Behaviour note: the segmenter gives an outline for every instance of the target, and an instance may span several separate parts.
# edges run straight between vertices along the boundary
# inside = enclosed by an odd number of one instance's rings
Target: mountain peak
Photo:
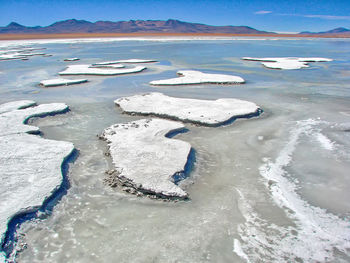
[[[11,22],[11,23],[7,25],[7,28],[23,28],[26,27],[15,22]]]
[[[299,33],[301,34],[335,34],[348,33],[346,34],[350,33],[350,29],[348,29],[343,27],[339,27],[331,30],[320,32],[315,32],[305,31]]]
[[[64,25],[71,26],[76,25],[89,24],[93,24],[90,22],[85,20],[69,19],[67,20],[59,21],[52,24],[49,26]]]

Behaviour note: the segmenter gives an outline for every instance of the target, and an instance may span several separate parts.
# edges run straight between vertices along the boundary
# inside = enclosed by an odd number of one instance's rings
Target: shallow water
[[[17,262],[284,262],[350,262],[350,207],[349,203],[350,137],[350,52],[349,40],[292,40],[182,41],[134,41],[95,43],[41,44],[52,57],[33,57],[26,61],[0,61],[0,102],[22,99],[32,99],[38,102],[66,102],[72,110],[67,114],[33,120],[47,138],[73,142],[79,152],[79,157],[70,167],[69,178],[72,186],[47,219],[24,223],[19,231],[25,234],[26,249],[17,254]],[[95,136],[111,124],[143,118],[124,114],[112,103],[117,97],[150,91],[159,91],[172,96],[209,99],[230,97],[248,100],[260,105],[265,112],[258,118],[236,120],[232,125],[214,128],[202,127],[186,124],[189,131],[175,137],[189,142],[196,151],[196,163],[190,177],[180,184],[190,195],[190,201],[168,202],[137,197],[102,184],[110,161],[104,154],[107,146]],[[80,64],[130,58],[155,59],[161,63],[147,65],[150,69],[140,74],[112,77],[88,77],[90,82],[86,84],[45,89],[37,86],[38,81],[54,76],[69,63],[61,61],[67,57],[80,57]],[[155,88],[146,84],[152,80],[173,77],[180,68],[239,75],[248,81],[243,85],[209,85]],[[320,57],[333,58],[334,62],[310,63],[308,70],[276,71],[263,68],[260,63],[239,60],[242,56],[260,57],[277,56]]]

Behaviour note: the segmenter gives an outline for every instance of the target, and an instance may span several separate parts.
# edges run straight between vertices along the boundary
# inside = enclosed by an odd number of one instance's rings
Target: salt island
[[[219,126],[230,122],[238,118],[247,118],[257,116],[261,113],[261,109],[255,103],[238,99],[228,98],[213,100],[203,100],[183,98],[178,98],[167,96],[161,93],[156,92],[152,93],[144,94],[120,98],[114,101],[116,105],[120,107],[125,112],[131,114],[149,115],[154,116],[198,124],[206,126]]]
[[[28,57],[37,56],[47,56],[47,54],[38,52],[33,52],[35,51],[44,49],[45,48],[40,48],[20,47],[16,47],[18,48],[0,50],[0,61],[5,60],[17,60],[15,59],[27,60],[30,58]]]
[[[81,59],[75,57],[73,58],[68,58],[64,59],[65,62],[69,62],[78,61]]]
[[[215,74],[203,73],[199,71],[193,70],[183,70],[177,72],[178,77],[169,79],[151,81],[149,85],[162,86],[183,85],[206,84],[241,84],[245,82],[245,80],[238,76],[229,75],[221,74]]]
[[[314,57],[316,58],[308,58],[286,57],[280,57],[262,58],[244,57],[241,59],[249,61],[257,61],[261,62],[261,64],[267,68],[274,69],[284,69],[288,70],[297,69],[308,68],[310,62],[329,62],[333,60],[331,59]]]
[[[42,81],[38,84],[44,87],[51,87],[67,85],[79,84],[84,83],[89,81],[86,79],[76,79],[74,80],[59,78],[55,79],[44,80]]]
[[[137,121],[121,124],[115,124],[104,130],[100,138],[106,140],[108,144],[108,150],[113,162],[115,169],[107,172],[109,173],[108,183],[112,186],[121,185],[123,189],[129,192],[140,195],[148,195],[160,198],[174,199],[186,199],[189,195],[178,186],[174,182],[173,176],[184,171],[191,149],[190,144],[180,140],[167,138],[168,134],[183,130],[184,126],[182,123],[173,121],[158,119],[142,119]]]
[[[62,170],[62,165],[74,151],[74,147],[72,143],[61,141],[49,140],[33,134],[39,133],[39,128],[26,124],[30,118],[56,114],[66,112],[68,108],[67,104],[60,103],[44,104],[37,106],[34,101],[25,101],[20,101],[12,102],[0,105],[0,168],[1,172],[0,199],[0,233],[2,249],[1,257],[5,258],[4,252],[11,253],[11,233],[8,233],[8,224],[14,218],[29,213],[35,213],[52,194],[59,188],[63,181]]]
[[[70,65],[63,71],[59,72],[59,75],[95,75],[108,76],[126,74],[137,73],[142,71],[146,69],[146,67],[142,66],[136,66],[132,68],[104,68],[92,67],[88,64],[83,64],[85,65]]]
[[[92,64],[95,66],[97,65],[101,66],[104,65],[108,65],[124,63],[136,64],[139,63],[151,63],[158,62],[155,60],[139,59],[128,59],[124,60],[108,61],[96,63]]]

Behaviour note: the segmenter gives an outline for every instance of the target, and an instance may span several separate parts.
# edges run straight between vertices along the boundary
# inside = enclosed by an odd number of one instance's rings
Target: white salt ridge
[[[174,197],[183,199],[188,196],[186,192],[173,183],[173,175],[184,170],[191,148],[189,143],[175,139],[165,137],[169,132],[179,130],[184,128],[183,124],[178,122],[159,119],[144,119],[124,124],[116,124],[104,130],[102,137],[107,140],[110,154],[116,169],[120,174],[115,175],[120,179],[126,181],[136,189],[146,193],[151,193],[161,197],[170,198]]]
[[[68,106],[63,103],[53,103],[49,104],[42,104],[35,107],[31,107],[19,110],[14,110],[2,113],[0,116],[0,136],[21,133],[37,133],[40,129],[37,127],[24,124],[29,118],[34,117],[41,116],[49,114],[55,114],[64,112],[68,110]],[[22,105],[27,105],[30,103],[27,101],[23,101]]]
[[[329,62],[334,60],[332,59],[327,58],[311,57],[300,58],[296,57],[270,57],[264,58],[246,57],[241,58],[244,60],[254,61],[269,62],[277,62],[283,60],[292,60],[302,62]]]
[[[245,235],[243,230],[241,237],[246,243],[243,247],[247,250],[246,253],[253,250],[260,250],[261,245],[266,247],[260,251],[266,251],[266,248],[270,248],[269,251],[274,251],[269,255],[271,262],[279,262],[299,258],[307,262],[330,262],[334,260],[334,254],[335,250],[345,253],[350,249],[350,223],[333,214],[329,213],[324,209],[317,207],[311,205],[301,198],[297,191],[297,185],[290,177],[285,169],[291,162],[293,153],[297,146],[302,135],[313,136],[313,126],[321,123],[311,119],[297,122],[297,127],[291,131],[291,135],[288,142],[274,162],[270,161],[260,167],[260,173],[266,180],[266,184],[270,191],[273,199],[277,205],[285,211],[286,215],[296,223],[296,227],[283,228],[274,225],[270,225],[270,231],[279,232],[283,238],[279,237],[275,239],[269,234],[269,238],[265,238],[262,232],[255,228],[255,224],[263,223],[257,216],[251,213],[246,213],[247,224],[252,227],[247,227]],[[257,236],[254,240],[250,239],[251,234]],[[295,235],[288,233],[294,229]],[[268,182],[275,182],[269,185]]]
[[[67,62],[73,61],[77,61],[81,59],[74,57],[76,58],[67,58],[63,60]]]
[[[177,73],[179,77],[170,79],[151,81],[150,84],[153,85],[179,85],[200,84],[229,84],[244,83],[245,81],[244,79],[238,76],[219,74],[213,74],[203,73],[199,71],[191,70],[186,70],[182,71],[178,71]]]
[[[29,100],[23,100],[19,101],[15,101],[6,103],[0,105],[0,114],[3,113],[19,109],[22,109],[36,105],[37,104],[33,101]]]
[[[246,261],[248,263],[250,263],[250,261],[248,257],[244,252],[242,249],[240,241],[238,239],[234,239],[234,245],[233,252],[234,252],[240,257]]]
[[[74,147],[72,143],[44,139],[41,137],[29,134],[26,132],[38,131],[39,128],[23,124],[24,121],[32,116],[37,116],[62,112],[68,108],[65,104],[45,104],[24,109],[19,109],[34,105],[34,101],[20,101],[0,105],[1,112],[0,117],[0,169],[1,173],[0,198],[0,238],[2,244],[9,220],[17,214],[32,210],[41,206],[44,202],[62,182],[61,166],[64,159],[73,151]],[[5,260],[5,255],[1,253],[0,262]]]
[[[31,56],[37,56],[41,55],[42,56],[46,54],[44,53],[34,53],[32,52],[39,49],[33,48],[18,48],[16,49],[0,50],[0,60],[7,60],[22,59],[24,60]]]
[[[334,144],[329,138],[322,134],[322,133],[319,132],[315,134],[316,138],[320,143],[323,148],[327,150],[334,150],[335,145]]]
[[[262,65],[268,68],[273,69],[281,69],[290,70],[297,69],[308,68],[309,66],[307,63],[303,62],[296,61],[290,60],[280,60],[282,61],[274,62],[262,62]]]
[[[52,87],[57,86],[68,85],[79,84],[84,83],[88,81],[87,79],[77,79],[73,80],[58,78],[56,79],[44,80],[39,83],[41,85],[45,87]]]
[[[273,69],[285,69],[289,70],[294,69],[300,69],[309,67],[308,63],[311,62],[329,62],[333,60],[331,59],[325,58],[311,57],[307,58],[289,57],[278,57],[262,58],[246,57],[241,58],[244,60],[253,61],[260,61],[265,67]]]
[[[237,117],[242,117],[256,113],[261,109],[254,103],[237,99],[228,98],[215,100],[203,100],[171,97],[160,93],[151,93],[121,98],[114,101],[116,105],[120,106],[124,112],[131,113],[136,113],[146,115],[152,115],[179,120],[187,122],[197,123],[203,125],[213,126],[222,124],[231,119]]]
[[[61,75],[101,75],[106,76],[117,75],[126,74],[137,73],[142,71],[146,69],[146,67],[140,66],[132,67],[134,68],[117,69],[111,68],[113,69],[105,68],[97,68],[87,64],[88,65],[71,65],[67,67],[64,71],[58,73]]]

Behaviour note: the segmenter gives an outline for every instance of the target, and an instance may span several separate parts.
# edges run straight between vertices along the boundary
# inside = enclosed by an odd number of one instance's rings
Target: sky
[[[121,0],[4,0],[0,0],[0,26],[7,26],[11,21],[27,26],[46,26],[55,22],[73,18],[87,20],[93,22],[101,20],[105,21],[138,20],[158,20],[177,19],[183,21],[201,23],[211,25],[245,25],[261,30],[287,33],[291,32],[310,31],[316,32],[329,30],[338,27],[350,28],[350,0],[222,0]]]

